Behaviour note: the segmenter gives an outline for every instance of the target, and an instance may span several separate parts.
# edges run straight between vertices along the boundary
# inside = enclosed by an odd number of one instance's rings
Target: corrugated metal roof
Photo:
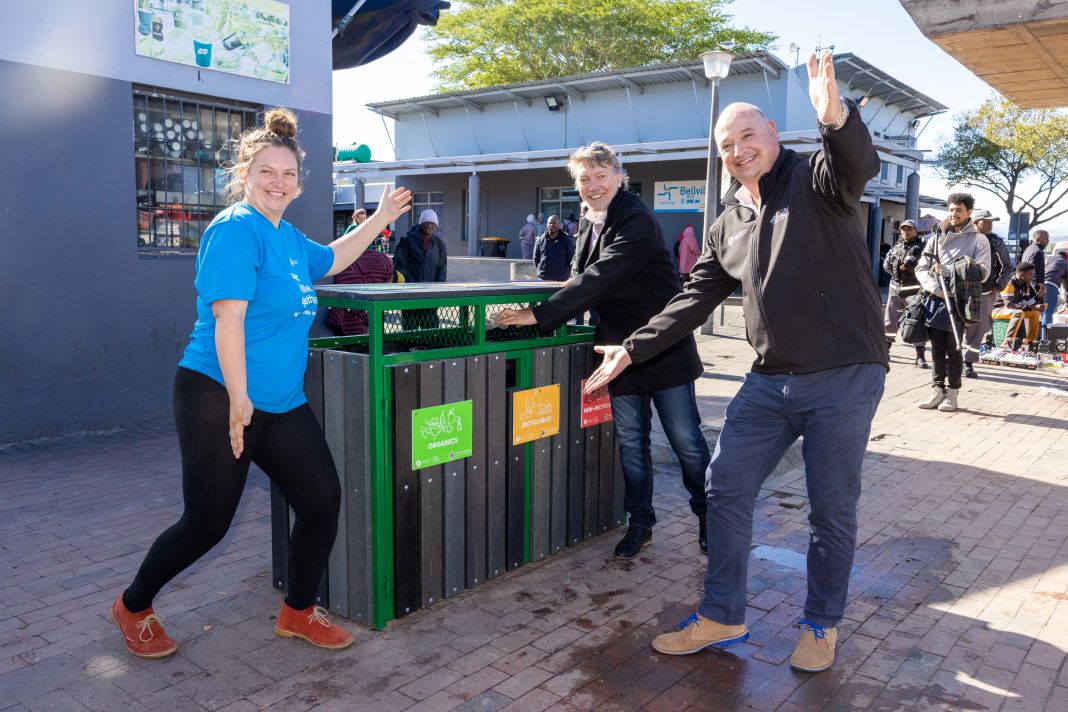
[[[709,84],[700,61],[688,61],[635,68],[611,70],[551,79],[524,82],[479,89],[444,93],[368,104],[368,109],[392,118],[406,114],[424,112],[435,114],[441,110],[467,108],[481,109],[485,105],[522,101],[527,104],[551,96],[561,97],[573,94],[581,98],[587,93],[629,88],[640,92],[649,86],[696,81],[703,85]],[[766,72],[777,78],[780,73],[790,68],[775,56],[765,52],[738,54],[731,63],[729,76],[738,76]]]
[[[882,100],[888,106],[896,108],[903,112],[914,112],[918,117],[947,111],[947,107],[892,77],[864,60],[850,53],[834,55],[834,67],[837,79],[849,87],[849,96],[859,101],[865,95]]]

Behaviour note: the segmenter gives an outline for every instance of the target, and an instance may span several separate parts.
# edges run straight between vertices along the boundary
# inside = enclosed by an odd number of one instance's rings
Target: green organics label
[[[472,436],[473,410],[472,400],[412,410],[412,469],[416,470],[438,465],[455,460],[470,457],[472,453]]]

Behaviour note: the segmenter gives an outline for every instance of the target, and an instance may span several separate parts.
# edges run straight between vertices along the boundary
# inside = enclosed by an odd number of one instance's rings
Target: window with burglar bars
[[[256,123],[258,107],[190,95],[163,93],[147,87],[135,87],[133,94],[133,128],[136,187],[137,245],[139,256],[196,254],[203,231],[218,212],[226,207],[223,196],[227,180],[224,168],[231,159],[229,142]]]
[[[422,212],[427,209],[432,209],[437,214],[439,222],[437,235],[444,239],[445,235],[444,195],[443,192],[413,192],[412,211],[411,209],[412,223],[416,224]]]

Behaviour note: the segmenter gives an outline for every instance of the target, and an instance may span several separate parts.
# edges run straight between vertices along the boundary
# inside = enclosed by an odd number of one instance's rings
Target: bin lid
[[[524,295],[552,295],[564,285],[560,282],[526,281],[522,282],[489,282],[483,283],[469,282],[419,283],[394,284],[390,283],[327,285],[316,286],[316,291],[319,297],[357,301],[388,301],[418,299],[447,299],[451,297]]]

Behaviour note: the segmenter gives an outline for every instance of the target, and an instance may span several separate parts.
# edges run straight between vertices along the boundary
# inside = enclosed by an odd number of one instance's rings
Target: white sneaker
[[[942,412],[954,412],[958,407],[958,397],[959,389],[948,388],[946,392],[944,400],[938,406],[938,410]]]
[[[936,409],[945,399],[946,395],[943,389],[936,385],[932,385],[932,391],[930,397],[926,400],[918,404],[918,407],[922,409]]]

